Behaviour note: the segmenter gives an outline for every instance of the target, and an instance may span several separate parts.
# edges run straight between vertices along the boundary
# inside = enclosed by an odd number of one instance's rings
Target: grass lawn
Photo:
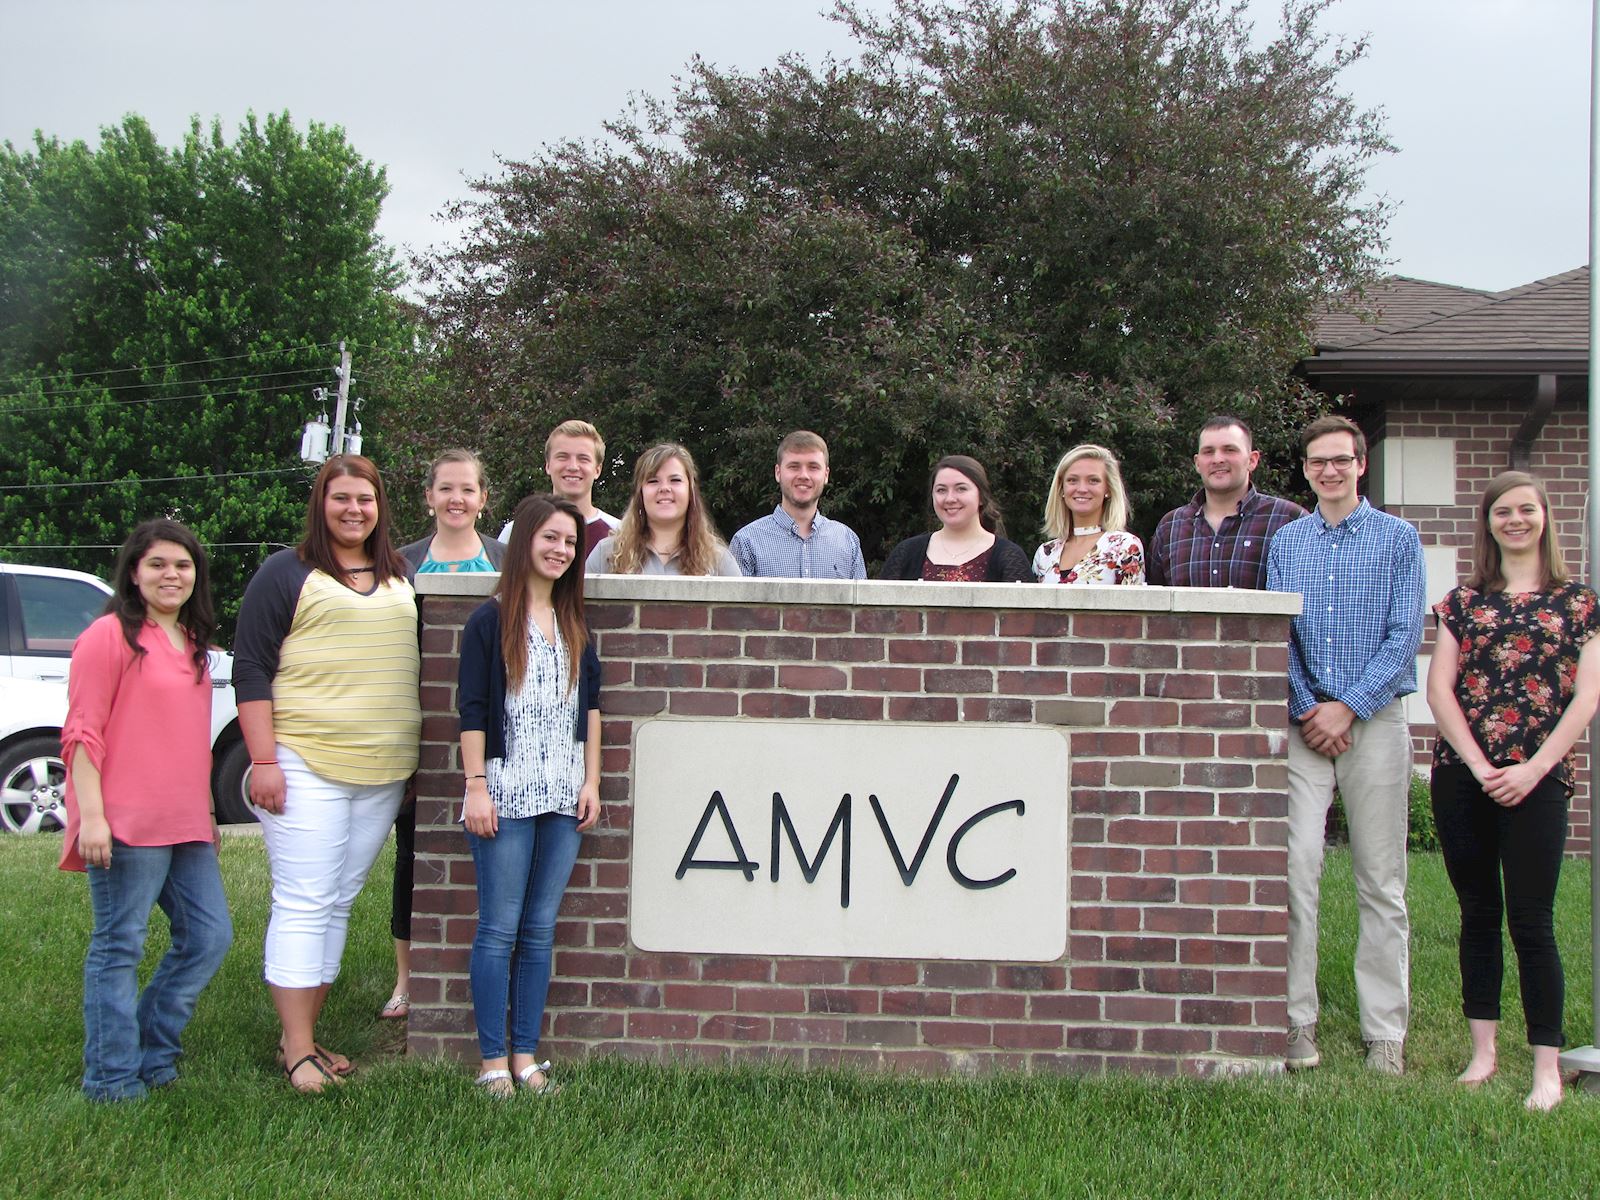
[[[1324,886],[1323,1068],[1306,1076],[1213,1082],[1062,1078],[923,1080],[781,1070],[656,1069],[614,1061],[556,1066],[567,1088],[558,1098],[493,1105],[472,1092],[463,1068],[398,1059],[396,1031],[374,1018],[390,986],[387,854],[357,906],[343,975],[325,1015],[326,1040],[362,1061],[351,1085],[318,1098],[293,1095],[271,1061],[277,1027],[258,971],[268,901],[265,861],[258,839],[228,838],[223,857],[237,944],[190,1025],[181,1082],[137,1105],[95,1106],[80,1099],[81,967],[90,920],[84,879],[53,870],[58,839],[0,838],[0,1042],[5,1070],[0,1087],[0,1196],[326,1197],[655,1196],[1285,1196],[1600,1197],[1600,1097],[1575,1094],[1550,1115],[1522,1111],[1530,1070],[1513,970],[1508,972],[1499,1078],[1474,1095],[1451,1086],[1467,1049],[1457,992],[1454,901],[1437,855],[1412,856],[1413,1014],[1406,1078],[1374,1079],[1361,1070],[1351,968],[1354,916],[1348,857],[1331,854]],[[1568,978],[1567,1031],[1575,1045],[1591,1041],[1588,866],[1567,864],[1557,914]]]

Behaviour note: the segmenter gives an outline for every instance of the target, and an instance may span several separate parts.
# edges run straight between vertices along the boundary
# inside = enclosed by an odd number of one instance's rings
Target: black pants
[[[391,923],[391,933],[394,938],[409,941],[411,936],[412,901],[414,884],[415,806],[414,801],[402,805],[395,822],[396,858],[393,880]]]
[[[1528,1040],[1531,1045],[1563,1046],[1564,979],[1554,932],[1553,907],[1566,838],[1568,790],[1548,775],[1516,807],[1506,808],[1488,798],[1467,766],[1452,765],[1435,768],[1432,777],[1432,803],[1444,860],[1461,907],[1460,960],[1464,1014],[1470,1019],[1499,1020],[1503,967],[1501,919],[1506,919],[1517,958]]]

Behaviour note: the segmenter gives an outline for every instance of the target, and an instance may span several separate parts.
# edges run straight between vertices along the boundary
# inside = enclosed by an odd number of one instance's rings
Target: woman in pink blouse
[[[87,871],[94,922],[84,969],[85,1068],[82,1089],[93,1100],[135,1099],[176,1079],[181,1036],[201,992],[220,966],[233,936],[218,864],[210,788],[211,685],[207,650],[215,626],[203,549],[188,528],[170,520],[152,520],[135,529],[119,552],[107,612],[87,628],[74,645],[69,680],[69,707],[61,741],[68,772],[66,799],[68,815],[61,869]],[[141,994],[137,982],[151,909],[158,905],[170,920],[171,945]]]

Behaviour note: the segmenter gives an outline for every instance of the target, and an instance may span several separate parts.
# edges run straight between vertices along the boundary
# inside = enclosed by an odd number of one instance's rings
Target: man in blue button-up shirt
[[[753,577],[825,579],[866,579],[866,572],[859,538],[849,527],[826,518],[818,510],[819,498],[829,478],[827,445],[819,435],[808,431],[797,431],[785,436],[778,449],[775,477],[780,489],[781,501],[773,513],[748,524],[736,533],[728,546],[744,574]]]
[[[1318,910],[1325,820],[1337,785],[1348,821],[1359,917],[1355,970],[1360,1023],[1370,1069],[1399,1074],[1409,1011],[1409,925],[1405,902],[1408,795],[1412,754],[1402,697],[1416,690],[1415,660],[1423,630],[1425,574],[1418,532],[1408,523],[1373,508],[1357,492],[1367,464],[1365,439],[1356,424],[1338,415],[1314,420],[1302,433],[1305,475],[1318,497],[1317,510],[1281,529],[1269,545],[1267,587],[1303,595],[1303,613],[1292,621],[1289,660],[1288,1004],[1289,1040],[1286,1066],[1312,1068],[1321,1061],[1315,1041]]]

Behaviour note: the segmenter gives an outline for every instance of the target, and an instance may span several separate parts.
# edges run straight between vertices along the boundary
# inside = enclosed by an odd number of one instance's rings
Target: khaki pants
[[[1367,721],[1357,720],[1351,728],[1351,748],[1333,760],[1308,748],[1295,725],[1290,728],[1288,763],[1289,810],[1288,851],[1288,1020],[1295,1027],[1317,1022],[1318,913],[1326,817],[1337,783],[1348,821],[1359,920],[1355,975],[1362,1039],[1404,1041],[1409,1015],[1409,924],[1406,906],[1408,797],[1412,750],[1402,701],[1396,699]]]

